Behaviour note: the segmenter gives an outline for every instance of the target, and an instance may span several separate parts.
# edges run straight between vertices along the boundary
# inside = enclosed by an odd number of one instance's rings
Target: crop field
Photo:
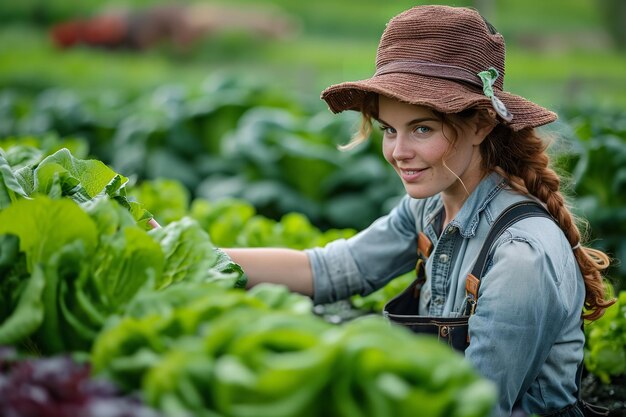
[[[264,284],[245,290],[247,275],[219,248],[250,247],[312,248],[355,235],[393,207],[405,190],[380,153],[380,132],[349,152],[336,149],[349,141],[360,121],[354,114],[332,115],[318,96],[330,84],[371,76],[377,43],[388,19],[417,2],[358,0],[304,2],[235,0],[214,5],[223,18],[244,11],[266,17],[277,31],[278,16],[292,25],[279,34],[251,30],[255,23],[224,29],[182,45],[169,38],[142,48],[83,44],[61,47],[53,35],[56,25],[120,10],[141,11],[163,4],[152,1],[25,0],[0,4],[0,411],[25,417],[120,417],[129,415],[153,417],[413,417],[487,417],[497,398],[497,388],[477,374],[459,354],[436,340],[390,326],[381,316],[382,306],[415,278],[413,273],[400,276],[376,292],[321,306],[278,285]],[[555,139],[550,149],[553,165],[563,176],[569,204],[576,215],[585,218],[589,245],[607,252],[613,260],[605,276],[617,301],[600,320],[587,324],[582,396],[610,408],[612,417],[626,417],[626,51],[615,16],[624,16],[619,0],[462,1],[453,4],[478,7],[508,40],[506,89],[557,111],[560,120],[544,129]],[[164,227],[153,230],[150,218]]]

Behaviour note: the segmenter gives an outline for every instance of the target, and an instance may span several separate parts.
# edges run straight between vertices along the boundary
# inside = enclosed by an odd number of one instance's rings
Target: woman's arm
[[[290,290],[313,297],[313,281],[311,268],[308,257],[304,252],[292,249],[274,248],[252,248],[234,249],[221,249],[228,254],[234,262],[240,265],[248,277],[248,287],[264,282],[286,285]]]
[[[368,294],[383,286],[391,279],[414,268],[416,260],[416,217],[423,207],[423,203],[418,207],[410,207],[411,200],[407,195],[387,216],[383,216],[366,229],[349,239],[338,239],[322,247],[311,248],[303,251],[283,248],[235,248],[223,249],[233,261],[241,266],[247,275],[250,287],[263,282],[283,284],[293,291],[312,297],[315,303],[327,303],[347,298],[354,294]]]

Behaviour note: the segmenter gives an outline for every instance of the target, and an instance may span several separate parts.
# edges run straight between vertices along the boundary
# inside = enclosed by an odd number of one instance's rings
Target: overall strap
[[[553,219],[549,213],[539,203],[532,201],[522,201],[513,204],[505,209],[496,220],[492,226],[484,242],[478,257],[471,272],[466,279],[466,293],[468,300],[468,314],[473,314],[478,297],[478,292],[481,280],[487,266],[487,260],[493,244],[504,230],[516,222],[529,217],[545,217]]]

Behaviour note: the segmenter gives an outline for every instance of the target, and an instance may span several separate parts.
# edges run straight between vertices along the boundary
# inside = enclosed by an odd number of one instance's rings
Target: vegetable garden
[[[317,91],[307,96],[215,71],[201,80],[105,91],[66,85],[3,83],[0,90],[0,408],[6,415],[47,416],[285,417],[290,416],[487,416],[496,399],[496,388],[478,376],[458,354],[438,342],[389,325],[379,315],[382,305],[413,278],[409,273],[375,293],[330,305],[313,306],[310,300],[269,283],[245,290],[246,275],[219,247],[284,247],[304,249],[352,235],[389,209],[402,194],[402,186],[379,154],[379,136],[347,153],[335,149],[350,137],[358,120],[351,115],[331,115],[317,100]],[[626,115],[620,107],[599,108],[576,102],[557,108],[561,119],[551,130],[560,137],[553,146],[553,163],[566,177],[573,210],[589,220],[589,244],[606,251],[616,260],[607,275],[618,301],[601,319],[586,326],[584,397],[611,407],[613,416],[626,416],[626,197]],[[147,223],[152,216],[164,227],[153,230]],[[49,12],[68,13],[65,9],[50,7]],[[0,80],[8,79],[0,64]]]

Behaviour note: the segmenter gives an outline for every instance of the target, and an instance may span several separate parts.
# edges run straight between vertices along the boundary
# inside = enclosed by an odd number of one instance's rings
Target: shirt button
[[[446,234],[452,234],[456,232],[457,228],[453,226],[451,227],[450,227],[446,230]]]
[[[434,298],[434,301],[435,305],[440,306],[444,303],[444,301],[443,297],[438,296]]]
[[[449,261],[449,256],[446,254],[442,254],[439,256],[439,260],[440,262],[445,264],[446,263]]]

